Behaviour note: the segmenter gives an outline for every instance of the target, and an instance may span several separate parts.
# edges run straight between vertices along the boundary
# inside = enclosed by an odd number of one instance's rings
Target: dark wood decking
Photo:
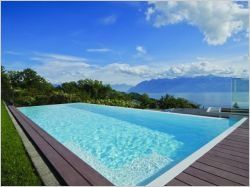
[[[168,183],[165,185],[172,186],[186,186],[188,185],[201,186],[220,185],[227,186],[249,185],[249,121],[247,120],[239,127],[223,140],[190,166]],[[88,186],[92,185],[99,186],[111,186],[113,184],[88,165],[42,129],[19,111],[13,106],[8,106],[11,112],[19,124],[35,146],[36,146],[43,156],[44,158],[53,169],[63,182],[64,185],[80,186]]]
[[[43,130],[37,125],[24,115],[13,106],[8,106],[11,112],[19,124],[35,146],[36,146],[44,158],[60,178],[64,185],[77,186],[92,186],[90,185],[99,186],[109,186],[114,185],[74,154],[65,147],[51,136]]]
[[[228,186],[238,186],[240,185],[245,186],[249,186],[249,120],[247,120],[239,127],[228,136],[209,151],[199,159],[168,183],[165,185],[170,186],[209,186],[213,185]]]

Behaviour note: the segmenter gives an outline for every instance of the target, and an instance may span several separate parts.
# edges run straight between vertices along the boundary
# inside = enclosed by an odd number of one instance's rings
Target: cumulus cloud
[[[113,15],[110,15],[101,19],[101,23],[105,25],[111,25],[115,23],[116,23],[117,19],[117,16]]]
[[[78,80],[80,76],[84,77],[85,71],[92,68],[90,64],[86,63],[87,60],[84,58],[75,56],[58,54],[40,53],[35,52],[33,56],[32,56],[30,60],[35,61],[39,62],[38,63],[34,63],[31,68],[35,69],[35,70],[43,76],[50,81],[54,83],[58,83],[69,80]]]
[[[234,72],[232,68],[230,67],[223,68],[223,67],[215,65],[211,63],[207,62],[193,62],[195,63],[182,64],[174,66],[172,66],[167,70],[164,72],[163,76],[166,77],[171,77],[186,76],[191,77],[209,75],[228,76],[234,75],[233,74]]]
[[[206,42],[211,45],[221,45],[225,43],[228,39],[237,33],[243,31],[248,33],[248,8],[242,5],[233,1],[168,1],[162,2],[159,1],[155,2],[150,2],[150,6],[146,12],[146,20],[151,21],[155,27],[161,27],[172,24],[176,24],[181,22],[185,22],[191,25],[198,27],[203,34]]]
[[[126,74],[134,76],[138,76],[142,78],[150,78],[153,74],[153,72],[151,71],[149,66],[145,65],[137,65],[133,66],[128,64],[122,63],[114,63],[107,65],[107,66],[103,68],[110,71],[114,71],[114,72]]]
[[[245,56],[240,56],[240,57],[229,59],[210,59],[202,57],[198,58],[192,62],[182,63],[176,64],[169,66],[165,65],[131,65],[123,63],[114,63],[107,66],[103,67],[103,70],[107,70],[109,71],[116,72],[118,76],[123,74],[130,75],[130,79],[134,80],[133,77],[138,77],[141,81],[145,80],[161,78],[175,78],[181,76],[191,77],[200,76],[211,75],[227,77],[231,76],[234,77],[248,77],[248,72],[247,65]]]
[[[89,48],[91,49],[86,49],[86,52],[110,52],[111,50],[112,49],[104,48]]]
[[[186,76],[190,77],[206,75],[228,76],[241,77],[248,77],[248,72],[246,60],[250,57],[242,56],[236,58],[224,59],[220,60],[216,59],[210,59],[203,57],[198,57],[193,62],[180,63],[169,66],[169,65],[150,64],[138,65],[132,65],[122,62],[113,63],[105,65],[99,65],[93,64],[85,58],[58,54],[50,54],[36,53],[31,59],[39,62],[30,67],[34,69],[40,74],[45,77],[50,81],[54,83],[59,83],[69,81],[75,81],[86,78],[97,79],[109,84],[119,84],[126,83],[124,84],[134,85],[142,81],[147,80],[161,78],[173,78],[181,76]]]
[[[143,55],[147,53],[146,49],[142,46],[137,46],[136,49],[138,55]]]

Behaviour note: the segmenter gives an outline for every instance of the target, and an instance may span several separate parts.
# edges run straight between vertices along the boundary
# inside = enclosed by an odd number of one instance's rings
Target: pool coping
[[[136,108],[128,107],[116,106],[100,104],[89,103],[81,102],[77,102],[73,103],[67,103],[55,104],[43,105],[27,106],[28,107],[33,107],[48,106],[59,105],[76,104],[84,104],[100,106],[111,107],[127,109],[136,110],[151,112],[161,113],[164,114],[164,113],[178,115],[184,116],[188,116],[202,118],[208,118],[212,119],[217,118],[219,120],[224,120],[228,117],[209,116],[205,116],[193,114],[179,113],[171,112],[167,111],[146,109]],[[17,107],[20,108],[26,108],[26,106],[24,107]]]
[[[210,150],[216,145],[220,142],[230,134],[237,128],[241,125],[248,119],[247,117],[243,117],[240,121],[236,122],[233,126],[229,128],[218,136],[213,139],[196,151],[180,162],[172,168],[167,171],[145,186],[153,187],[154,186],[163,186],[169,182],[182,172]]]
[[[15,128],[19,135],[21,139],[25,149],[29,156],[36,170],[44,185],[49,186],[56,186],[60,185],[59,181],[56,178],[53,173],[44,161],[32,143],[26,135],[22,128],[20,127],[14,117],[5,103],[4,104],[9,116],[13,123]]]
[[[23,114],[13,106],[8,106],[8,108],[19,125],[28,137],[29,139],[36,148],[48,166],[53,172],[60,182],[61,185],[78,186],[114,186],[111,182],[90,166],[82,160],[54,138],[36,124],[30,119]]]
[[[177,176],[164,186],[228,186],[249,186],[249,116],[248,119],[214,147],[205,154]]]
[[[188,167],[194,162],[206,153],[222,140],[226,137],[238,127],[248,119],[244,116],[240,121],[236,122],[233,126],[229,128],[218,136],[216,137],[198,150],[193,153],[188,157],[179,163],[169,170],[159,176],[148,184],[145,186],[163,186],[174,178]],[[224,118],[213,117],[207,116],[201,116],[189,114],[184,114],[174,113],[177,115],[184,115],[188,116],[205,118],[209,118],[226,119]],[[103,178],[107,180],[109,185],[114,185],[110,182],[104,177],[102,175],[92,168],[95,172]],[[169,113],[174,114],[170,112],[148,110],[146,111],[155,112]],[[99,183],[97,184],[89,184],[92,185],[107,185],[106,183]],[[23,114],[18,110],[15,107],[15,111],[16,110],[24,116],[31,121],[32,121]],[[39,129],[40,127],[33,122]],[[69,151],[67,148],[62,145],[63,147]],[[144,110],[142,109],[134,109],[137,110]],[[81,161],[86,164],[82,159]],[[73,153],[71,154],[74,154],[76,158],[77,156]],[[91,104],[94,105],[98,105],[96,104]],[[108,106],[106,105],[101,105],[104,106]],[[123,107],[118,107],[121,108],[125,108]],[[85,103],[88,104],[90,103]],[[109,106],[112,107],[114,106]]]

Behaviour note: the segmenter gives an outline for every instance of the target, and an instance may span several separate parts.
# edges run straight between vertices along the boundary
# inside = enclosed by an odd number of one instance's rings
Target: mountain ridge
[[[228,92],[232,91],[232,82],[233,78],[231,77],[222,77],[210,75],[206,76],[188,77],[180,77],[171,79],[167,78],[159,79],[153,79],[141,82],[135,86],[129,89],[129,92],[148,93],[157,93],[170,92],[168,93],[175,92]],[[248,84],[249,80],[247,79],[245,80],[241,80],[240,85],[237,87],[237,91],[248,91]]]

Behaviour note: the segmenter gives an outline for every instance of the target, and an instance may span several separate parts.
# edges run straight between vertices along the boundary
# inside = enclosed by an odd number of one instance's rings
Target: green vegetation
[[[172,96],[167,95],[158,100],[151,98],[146,94],[128,93],[120,92],[112,89],[109,85],[105,85],[100,81],[87,79],[83,80],[67,82],[63,83],[59,86],[55,87],[31,69],[26,69],[22,71],[5,71],[3,67],[1,68],[2,76],[2,90],[4,90],[2,97],[6,102],[13,103],[17,106],[26,106],[50,104],[54,104],[78,102],[82,102],[129,107],[138,108],[163,109],[172,108],[195,108],[200,107],[182,98],[175,98]]]
[[[83,102],[100,104],[120,106],[138,108],[163,109],[180,107],[181,108],[197,108],[198,106],[184,99],[167,95],[158,100],[151,98],[146,94],[128,93],[120,92],[112,89],[109,85],[105,85],[100,81],[87,79],[83,80],[67,82],[55,87],[31,69],[26,69],[22,71],[5,71],[4,67],[1,67],[1,80],[2,98],[5,102],[19,106],[26,106],[50,104],[54,104],[78,102]],[[25,151],[21,141],[11,121],[3,104],[2,105],[2,154],[2,185],[41,185],[42,183],[40,179],[37,175]]]
[[[33,167],[31,162],[25,150],[21,140],[11,120],[3,103],[1,103],[1,127],[2,135],[1,133],[2,138],[1,145],[2,150],[1,151],[1,185],[6,186],[22,186],[29,185],[33,186],[37,185],[42,185],[42,183],[34,168]]]
[[[239,107],[238,103],[236,101],[233,106],[234,109],[238,109]]]

